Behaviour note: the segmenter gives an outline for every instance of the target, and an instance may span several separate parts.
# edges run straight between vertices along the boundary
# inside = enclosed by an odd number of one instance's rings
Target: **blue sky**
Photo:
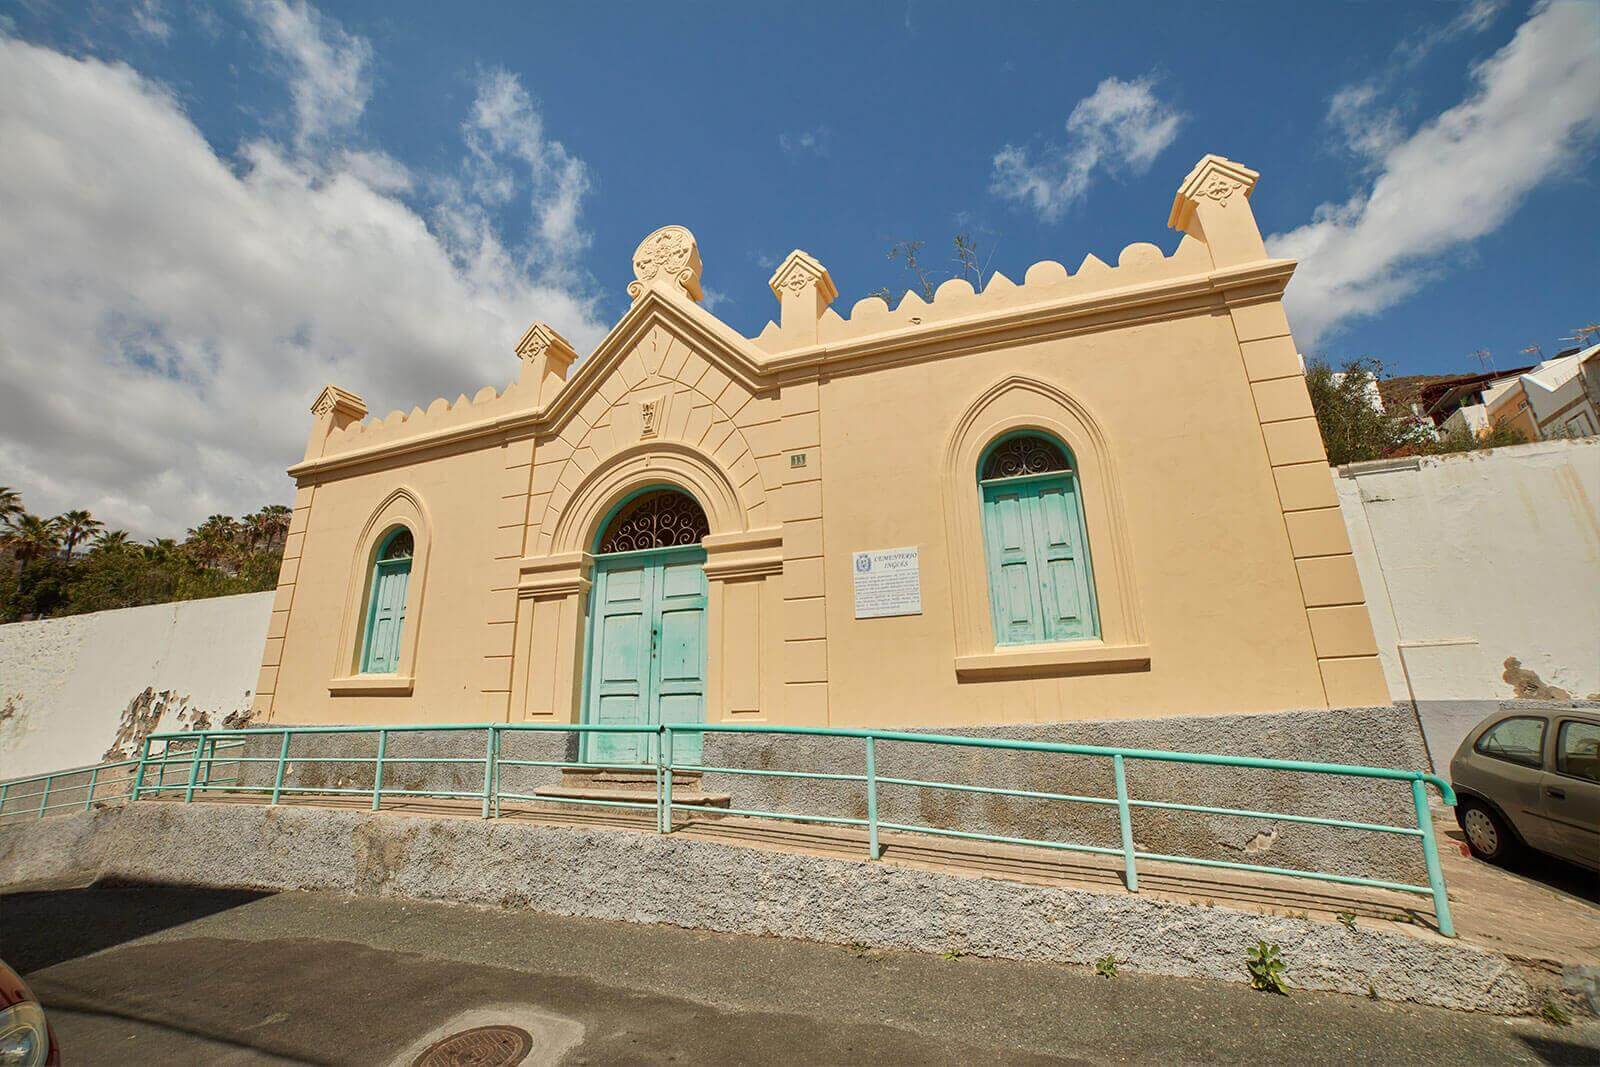
[[[298,457],[308,402],[326,379],[364,394],[377,414],[511,378],[515,337],[534,318],[550,319],[584,351],[625,308],[630,253],[645,233],[671,221],[696,232],[715,313],[751,335],[776,311],[765,281],[778,258],[799,245],[831,268],[843,304],[909,280],[883,253],[894,240],[921,239],[932,267],[945,271],[950,236],[964,230],[1014,279],[1039,259],[1114,258],[1132,241],[1177,244],[1165,223],[1174,188],[1201,154],[1219,151],[1262,172],[1253,205],[1273,252],[1303,260],[1290,294],[1291,321],[1306,353],[1378,356],[1395,374],[1468,369],[1478,348],[1510,367],[1530,342],[1552,355],[1571,328],[1599,320],[1595,140],[1600,121],[1600,4],[1593,0],[1378,3],[1092,4],[993,3],[553,5],[218,3],[62,4],[0,2],[0,137],[0,277],[0,371],[21,386],[0,402],[0,476],[40,512],[84,504],[139,533],[154,534],[285,496],[282,467]],[[106,381],[110,397],[85,397],[84,378]]]

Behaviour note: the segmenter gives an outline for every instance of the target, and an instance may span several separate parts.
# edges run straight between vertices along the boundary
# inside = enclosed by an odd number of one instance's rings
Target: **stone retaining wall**
[[[1510,962],[1485,950],[1418,931],[1360,925],[1355,928],[1109,892],[1032,885],[870,862],[839,860],[639,832],[548,826],[519,821],[424,817],[334,809],[142,802],[0,828],[0,888],[65,877],[275,890],[321,890],[532,909],[540,912],[853,945],[1084,965],[1112,952],[1132,971],[1240,982],[1246,949],[1261,938],[1280,945],[1296,987],[1506,1014],[1527,1013],[1538,1003],[1534,991]]]
[[[1428,764],[1415,716],[1407,705],[1230,716],[1075,722],[926,731],[941,734],[1287,759],[1423,770]],[[1139,850],[1426,884],[1422,854],[1415,838],[1272,820],[1135,808],[1134,841]],[[1409,783],[1302,773],[1128,760],[1125,765],[1130,798],[1305,815],[1413,827],[1417,824]],[[1120,848],[1120,831],[1115,807],[886,785],[879,789],[878,814],[883,821]],[[880,741],[876,752],[879,776],[1115,798],[1110,759]],[[705,765],[862,774],[865,750],[860,740],[822,737],[708,733],[705,737]],[[862,783],[707,773],[704,789],[732,794],[734,807],[805,814],[865,817],[865,795]]]

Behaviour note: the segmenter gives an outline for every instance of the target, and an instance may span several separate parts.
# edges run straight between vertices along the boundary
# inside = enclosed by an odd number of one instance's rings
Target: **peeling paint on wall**
[[[1516,698],[1534,700],[1557,700],[1564,701],[1572,698],[1565,689],[1544,684],[1537,672],[1524,668],[1518,658],[1514,656],[1504,660],[1502,679],[1510,685]]]
[[[135,756],[151,732],[246,726],[274,593],[262,593],[128,609],[0,626],[0,706],[10,710],[0,714],[0,779]]]

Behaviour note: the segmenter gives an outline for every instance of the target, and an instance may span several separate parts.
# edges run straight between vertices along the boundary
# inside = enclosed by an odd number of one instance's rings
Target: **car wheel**
[[[1519,850],[1519,842],[1501,817],[1487,805],[1471,799],[1464,799],[1458,809],[1459,820],[1466,837],[1469,848],[1476,857],[1491,863],[1503,864]]]

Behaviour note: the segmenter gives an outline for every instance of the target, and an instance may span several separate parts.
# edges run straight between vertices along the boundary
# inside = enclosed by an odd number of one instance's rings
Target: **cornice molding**
[[[633,341],[659,322],[705,347],[703,353],[754,393],[771,392],[796,371],[825,369],[835,373],[862,371],[923,358],[943,358],[1002,342],[1015,335],[1046,338],[1201,314],[1280,298],[1297,265],[1294,260],[1270,259],[1173,279],[1113,289],[869,335],[845,341],[821,343],[769,356],[698,305],[655,288],[646,289],[551,403],[540,408],[514,412],[292,466],[287,473],[298,480],[324,477],[371,464],[395,462],[429,449],[462,445],[494,436],[548,435],[558,431],[626,355]]]

